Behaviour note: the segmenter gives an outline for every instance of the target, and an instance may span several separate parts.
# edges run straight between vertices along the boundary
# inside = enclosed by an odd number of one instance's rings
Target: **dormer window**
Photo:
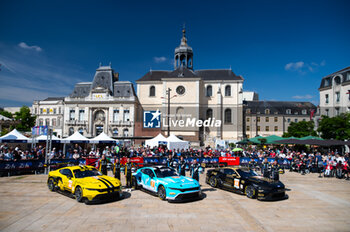
[[[287,109],[286,112],[286,114],[291,114],[291,109]]]

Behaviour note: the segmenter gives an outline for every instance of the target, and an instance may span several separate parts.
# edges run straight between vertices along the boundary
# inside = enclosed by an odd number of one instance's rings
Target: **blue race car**
[[[168,167],[160,166],[154,167],[144,167],[137,170],[133,175],[133,186],[137,189],[142,188],[154,194],[158,195],[159,198],[163,200],[180,201],[200,198],[202,194],[201,193],[201,189],[199,184],[196,180],[183,176],[179,176],[177,172],[173,169]]]

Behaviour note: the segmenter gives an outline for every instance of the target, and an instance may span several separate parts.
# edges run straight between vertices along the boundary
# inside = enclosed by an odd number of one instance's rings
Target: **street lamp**
[[[167,124],[168,126],[167,131],[167,135],[170,136],[170,99],[171,99],[177,96],[178,95],[175,95],[171,97],[170,96],[170,92],[173,90],[170,88],[169,87],[166,91],[167,98],[168,102],[167,103],[168,107],[167,116]],[[166,98],[162,97],[160,98],[164,99]]]

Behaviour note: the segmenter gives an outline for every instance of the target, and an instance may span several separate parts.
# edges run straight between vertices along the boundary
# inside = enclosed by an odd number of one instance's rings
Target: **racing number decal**
[[[234,187],[239,189],[239,179],[234,179]]]
[[[155,181],[153,180],[151,180],[151,187],[153,187],[154,189],[155,185]]]

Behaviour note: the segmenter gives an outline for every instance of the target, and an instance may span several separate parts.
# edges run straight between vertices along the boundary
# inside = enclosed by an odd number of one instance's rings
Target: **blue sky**
[[[194,50],[194,69],[210,69],[231,68],[238,75],[245,77],[244,90],[257,91],[261,100],[284,100],[311,101],[318,104],[318,88],[322,77],[350,65],[350,1],[333,0],[329,1],[271,1],[102,1],[28,1],[2,0],[0,10],[0,106],[13,106],[30,105],[34,99],[43,99],[49,96],[68,96],[72,91],[75,83],[83,81],[92,81],[94,73],[100,62],[105,66],[111,62],[113,68],[120,73],[120,79],[134,81],[141,77],[150,70],[172,70],[174,48],[180,44],[182,24],[186,23],[188,43]]]

